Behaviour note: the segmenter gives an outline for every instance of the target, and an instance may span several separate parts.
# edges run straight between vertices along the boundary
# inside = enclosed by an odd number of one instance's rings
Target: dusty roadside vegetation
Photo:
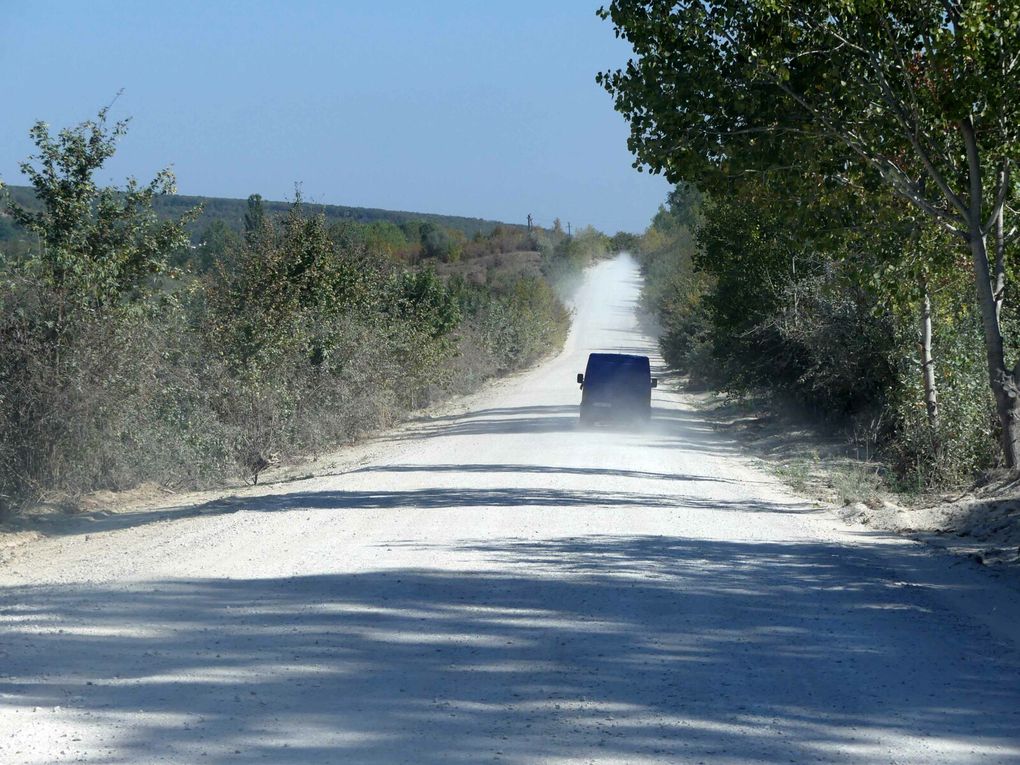
[[[96,119],[54,134],[41,122],[31,132],[39,152],[23,164],[39,203],[30,208],[3,199],[4,219],[16,236],[0,252],[0,518],[32,506],[64,513],[87,509],[95,492],[133,490],[141,495],[257,480],[265,471],[293,459],[314,457],[337,445],[348,444],[446,397],[471,391],[492,376],[523,368],[562,344],[571,318],[557,290],[592,259],[605,254],[609,239],[590,229],[569,237],[560,230],[502,226],[473,237],[426,222],[332,225],[298,198],[283,216],[270,215],[257,195],[250,197],[243,232],[212,224],[196,246],[185,231],[193,212],[169,221],[155,215],[153,201],[174,191],[174,177],[165,170],[148,185],[101,189],[93,180],[125,133],[126,123],[109,124],[105,109]]]

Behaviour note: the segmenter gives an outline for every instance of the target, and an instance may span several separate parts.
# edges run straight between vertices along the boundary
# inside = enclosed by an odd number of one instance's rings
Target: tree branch
[[[990,230],[999,216],[1003,211],[1005,204],[1006,197],[1008,196],[1010,175],[1008,159],[1004,159],[1001,164],[998,175],[997,186],[992,212],[988,220],[981,229],[983,234]]]

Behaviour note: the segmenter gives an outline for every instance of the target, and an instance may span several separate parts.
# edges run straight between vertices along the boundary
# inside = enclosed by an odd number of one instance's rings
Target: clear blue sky
[[[529,212],[544,226],[557,217],[576,226],[590,224],[608,232],[643,230],[668,191],[666,181],[634,170],[626,146],[627,126],[593,78],[598,70],[623,65],[630,51],[595,14],[599,1],[561,0],[538,2],[397,1],[191,2],[56,2],[0,0],[0,177],[11,184],[24,182],[16,165],[34,150],[26,132],[38,118],[58,129],[88,119],[123,87],[111,115],[132,117],[130,130],[101,180],[120,184],[128,174],[147,181],[162,166],[173,165],[181,194],[291,199],[296,181],[309,201],[474,216],[522,223]]]

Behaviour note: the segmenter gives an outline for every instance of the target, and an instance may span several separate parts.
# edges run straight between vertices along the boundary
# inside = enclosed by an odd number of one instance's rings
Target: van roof
[[[646,356],[630,354],[606,353],[591,353],[589,356],[589,363],[593,361],[609,363],[648,363],[650,359]]]

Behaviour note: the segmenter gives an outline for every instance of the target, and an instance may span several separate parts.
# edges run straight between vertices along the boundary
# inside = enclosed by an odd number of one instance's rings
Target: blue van
[[[580,419],[582,423],[624,419],[650,420],[651,414],[651,389],[657,387],[657,379],[651,377],[648,356],[604,353],[593,353],[589,355],[585,373],[577,374],[577,382],[581,385],[582,399],[580,406]]]

